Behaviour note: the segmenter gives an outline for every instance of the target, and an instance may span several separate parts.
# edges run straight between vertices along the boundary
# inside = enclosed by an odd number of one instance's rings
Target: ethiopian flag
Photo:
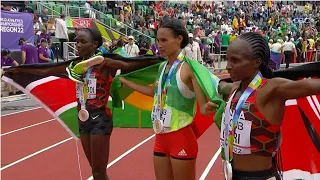
[[[119,77],[124,77],[129,80],[141,85],[150,86],[154,83],[158,75],[159,67],[161,63],[159,63],[127,74],[116,76],[113,80],[110,91],[110,95],[111,95],[113,99],[112,103],[114,107],[121,107],[121,102],[122,100],[126,103],[134,106],[139,109],[151,112],[153,105],[153,97],[147,96],[126,87],[123,87],[119,80]],[[220,99],[217,93],[217,89],[220,79],[197,61],[196,61],[187,58],[183,59],[186,61],[192,70],[201,88],[209,100],[219,105],[214,116],[214,121],[213,120],[213,115],[209,116],[201,116],[198,105],[193,125],[193,129],[196,136],[198,138],[207,130],[210,125],[215,121],[217,126],[220,127],[222,115],[224,109],[225,103],[222,99]]]

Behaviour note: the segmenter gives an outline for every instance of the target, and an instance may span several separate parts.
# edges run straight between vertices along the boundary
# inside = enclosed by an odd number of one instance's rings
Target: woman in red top
[[[290,99],[296,99],[312,95],[320,94],[320,79],[308,79],[296,81],[280,78],[273,78],[273,74],[271,70],[267,65],[270,58],[270,51],[267,41],[258,33],[249,32],[240,36],[229,45],[227,52],[227,68],[233,82],[241,82],[239,83],[231,83],[221,82],[219,86],[220,93],[230,97],[227,104],[222,125],[220,138],[222,146],[226,153],[229,146],[234,152],[222,154],[226,157],[227,162],[224,162],[224,166],[226,179],[240,180],[249,178],[257,180],[276,179],[281,179],[275,166],[275,155],[280,143],[280,129],[285,111],[285,102]],[[232,135],[234,138],[234,144],[228,141]],[[207,109],[211,109],[212,103],[207,103]],[[231,127],[233,121],[237,121],[232,129]]]

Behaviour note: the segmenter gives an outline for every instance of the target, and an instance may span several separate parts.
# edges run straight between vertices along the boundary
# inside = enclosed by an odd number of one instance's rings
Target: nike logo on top
[[[177,154],[180,156],[187,156],[187,154],[184,149],[182,150]]]

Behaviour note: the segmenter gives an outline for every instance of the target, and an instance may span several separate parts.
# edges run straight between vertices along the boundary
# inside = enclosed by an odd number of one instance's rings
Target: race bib
[[[234,139],[233,152],[236,154],[251,154],[251,152],[250,145],[251,147],[250,140],[251,128],[252,122],[247,120],[243,120],[239,119],[237,123],[237,127],[235,133]],[[220,143],[221,147],[226,148],[225,138],[230,134],[232,127],[232,119],[227,122],[225,122],[226,120],[223,113],[223,121],[221,125],[220,139]],[[229,126],[229,132],[227,132],[226,124],[230,125]]]
[[[89,78],[88,81],[88,87],[87,92],[88,94],[87,99],[95,99],[96,97],[96,86],[97,82],[96,78]],[[76,97],[79,98],[80,86],[81,85],[76,84]]]
[[[170,127],[171,121],[171,119],[172,109],[167,107],[163,109],[161,114],[160,119],[161,120],[164,122],[164,127]],[[158,111],[160,111],[160,109],[158,109],[156,105],[154,105],[152,110],[151,117],[152,121],[156,120],[157,119],[158,119],[157,115]]]
[[[164,122],[164,127],[170,127],[171,122],[171,118],[172,110],[171,108],[164,108],[162,112],[161,120]]]
[[[151,118],[152,122],[157,119],[157,105],[154,105],[151,113]]]

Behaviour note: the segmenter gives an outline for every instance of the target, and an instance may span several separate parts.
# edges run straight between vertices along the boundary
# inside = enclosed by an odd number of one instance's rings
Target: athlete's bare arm
[[[277,98],[280,99],[285,102],[286,100],[293,99],[297,99],[302,98],[307,96],[320,94],[320,79],[307,79],[295,81],[290,80],[282,78],[275,78],[270,80],[270,84],[274,87],[272,90],[272,95]]]
[[[30,67],[18,66],[11,68],[5,71],[5,72],[12,73],[16,73],[23,72],[33,74],[46,76],[57,75],[63,75],[67,74],[66,69],[66,68],[70,63],[72,61],[64,61],[66,62],[58,63],[57,63],[53,65],[49,63],[47,68],[45,64],[44,64],[42,68],[38,67],[39,68],[34,67]],[[76,63],[80,61],[81,60],[75,60]]]
[[[99,68],[100,71],[107,68],[112,70],[116,70],[121,69],[122,73],[122,74],[126,74],[126,72],[129,72],[140,69],[144,67],[146,67],[155,63],[152,61],[133,61],[127,62],[119,60],[116,60],[108,58],[104,58],[104,60],[101,64]]]
[[[153,97],[154,93],[154,88],[155,84],[154,82],[152,86],[148,86],[137,84],[124,78],[125,77],[120,77],[119,80],[121,83],[127,87],[139,92],[143,94],[148,96]]]
[[[120,77],[119,80],[124,85],[141,93],[148,96],[153,97],[154,95],[154,89],[156,81],[154,82],[152,86],[146,86],[137,84],[133,82],[129,81],[123,77]],[[164,66],[165,62],[164,62],[160,64],[158,71],[160,71],[160,69]]]
[[[225,97],[229,97],[229,96],[234,88],[240,85],[240,82],[229,83],[224,81],[220,81],[219,84],[218,88],[219,94],[223,95]]]

